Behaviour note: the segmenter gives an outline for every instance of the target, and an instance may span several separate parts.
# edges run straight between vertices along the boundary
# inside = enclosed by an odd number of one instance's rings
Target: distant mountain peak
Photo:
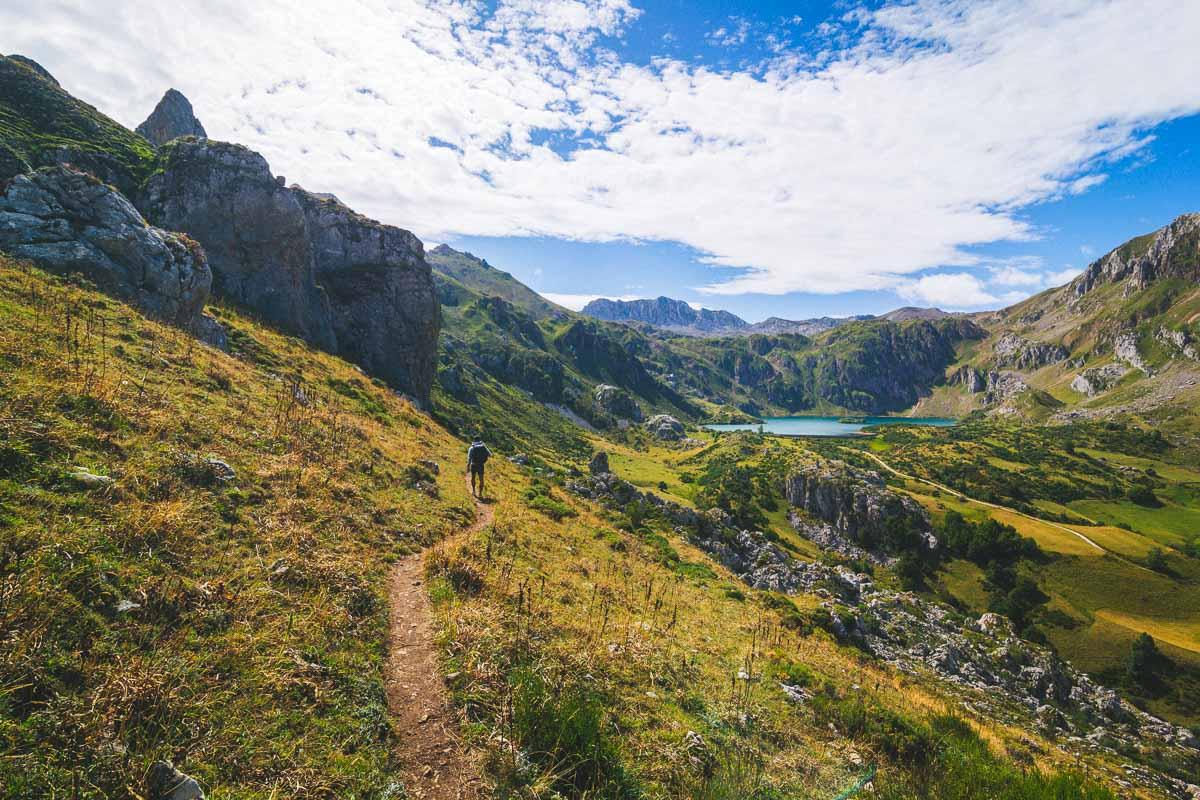
[[[591,301],[581,310],[584,314],[602,320],[616,322],[639,322],[662,328],[684,332],[723,333],[740,330],[750,326],[746,321],[727,311],[695,308],[684,301],[661,296],[653,299],[617,300],[602,298]]]
[[[156,146],[160,146],[174,139],[185,136],[207,137],[206,131],[195,116],[190,101],[180,92],[173,88],[169,88],[148,118],[136,128],[137,132]]]

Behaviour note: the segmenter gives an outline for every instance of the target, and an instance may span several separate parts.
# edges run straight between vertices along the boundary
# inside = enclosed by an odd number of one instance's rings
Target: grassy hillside
[[[431,421],[345,363],[308,349],[228,309],[212,309],[229,329],[233,353],[215,352],[174,329],[150,322],[111,300],[35,271],[22,270],[0,257],[0,639],[0,794],[9,797],[132,797],[152,759],[167,757],[214,789],[213,797],[382,797],[395,790],[392,738],[381,679],[388,612],[383,582],[391,560],[454,531],[474,513],[457,473],[463,446]],[[440,461],[451,475],[432,476],[426,460]]]
[[[516,279],[510,274],[491,266],[486,260],[478,258],[471,254],[454,250],[443,244],[426,252],[427,261],[440,276],[452,279],[481,295],[501,298],[521,309],[537,320],[571,313],[565,309],[547,300]]]
[[[154,151],[149,142],[110,119],[91,106],[76,99],[29,65],[0,55],[0,184],[18,172],[64,160],[93,173],[130,195],[151,170]]]
[[[1049,640],[1072,662],[1126,693],[1153,713],[1190,725],[1200,722],[1200,527],[1195,524],[1200,514],[1200,474],[1186,449],[1172,446],[1154,427],[1131,419],[1108,423],[1085,422],[1047,428],[998,424],[976,419],[950,429],[882,429],[872,445],[887,464],[898,470],[1008,510],[963,500],[926,483],[908,483],[905,487],[937,517],[954,510],[972,519],[995,518],[1037,542],[1048,558],[1031,569],[1048,600],[1028,635]],[[1128,682],[1124,671],[1132,642],[1139,632],[1151,633],[1173,666],[1161,668],[1159,678],[1143,686]],[[943,585],[949,597],[978,613],[990,604],[988,577],[953,565]]]

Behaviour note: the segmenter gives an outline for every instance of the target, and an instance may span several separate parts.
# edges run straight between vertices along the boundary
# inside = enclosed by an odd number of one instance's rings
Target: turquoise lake
[[[877,425],[894,424],[922,425],[943,427],[955,425],[956,420],[947,418],[925,417],[857,417],[861,422],[841,422],[842,417],[826,416],[789,416],[787,417],[765,417],[762,424],[712,424],[704,427],[716,431],[756,431],[762,428],[763,432],[788,436],[808,436],[831,437],[856,435],[865,427]]]

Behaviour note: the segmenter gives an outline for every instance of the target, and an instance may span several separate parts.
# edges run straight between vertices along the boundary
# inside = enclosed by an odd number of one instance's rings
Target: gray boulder
[[[594,394],[594,402],[597,409],[618,419],[626,419],[641,423],[643,416],[641,409],[630,393],[619,387],[607,384],[601,384],[596,387]]]
[[[178,770],[170,762],[156,761],[151,767],[147,776],[147,800],[204,800],[205,794],[196,780]]]
[[[685,430],[683,424],[671,415],[660,414],[652,417],[646,421],[645,426],[652,436],[663,441],[678,441],[684,438]]]
[[[88,174],[60,164],[15,177],[0,198],[0,249],[17,258],[29,260],[42,268],[60,274],[80,273],[106,293],[131,303],[151,317],[191,330],[198,330],[203,323],[201,313],[210,293],[212,275],[203,249],[187,236],[152,227],[122,194]]]
[[[191,104],[183,94],[171,87],[164,95],[148,118],[136,128],[136,132],[156,146],[160,146],[176,138],[187,136],[206,138],[206,131],[194,114]]]

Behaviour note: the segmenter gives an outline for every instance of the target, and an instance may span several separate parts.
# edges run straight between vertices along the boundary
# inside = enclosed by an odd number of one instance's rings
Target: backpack
[[[488,448],[482,443],[476,443],[471,445],[468,451],[468,463],[473,466],[481,466],[485,464],[490,455]]]

